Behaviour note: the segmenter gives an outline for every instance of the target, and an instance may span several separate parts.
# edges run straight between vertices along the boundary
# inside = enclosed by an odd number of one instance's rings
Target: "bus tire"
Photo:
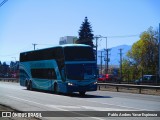
[[[33,90],[32,86],[32,82],[30,80],[29,85],[29,90],[33,91],[31,90]]]
[[[27,90],[29,90],[29,84],[27,80],[26,83],[25,82]]]
[[[56,82],[54,85],[54,93],[56,94],[60,93],[58,91],[58,86]]]
[[[82,96],[85,96],[85,91],[82,91],[78,93]]]

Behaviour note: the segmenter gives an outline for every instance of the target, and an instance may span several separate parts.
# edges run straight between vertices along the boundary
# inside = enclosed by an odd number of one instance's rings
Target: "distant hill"
[[[126,53],[130,50],[132,46],[128,45],[121,45],[119,46],[114,47],[112,48],[108,48],[110,49],[109,54],[109,56],[110,60],[109,65],[119,65],[120,63],[119,64],[120,58],[120,53],[119,55],[120,51],[119,49],[122,49],[122,53],[124,53],[122,55],[124,59],[126,57]],[[97,57],[97,64],[101,64],[100,60],[101,62],[101,58],[99,57]],[[104,51],[104,49],[100,50],[98,50],[97,56],[101,56],[101,52],[100,51]],[[103,56],[105,56],[106,58],[106,52],[103,52],[102,55]],[[103,57],[102,62],[103,60],[103,65],[105,65],[104,57]]]

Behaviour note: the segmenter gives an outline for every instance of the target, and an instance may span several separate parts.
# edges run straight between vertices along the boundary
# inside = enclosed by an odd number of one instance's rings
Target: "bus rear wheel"
[[[78,93],[82,96],[86,95],[85,94],[85,93],[86,92],[82,91]]]
[[[27,90],[31,90],[32,91],[33,90],[32,86],[32,82],[30,81],[28,81],[27,84]]]
[[[26,80],[26,84],[25,82],[27,90],[29,90],[29,84]]]
[[[54,93],[56,94],[60,93],[58,91],[58,85],[56,83],[54,86]]]

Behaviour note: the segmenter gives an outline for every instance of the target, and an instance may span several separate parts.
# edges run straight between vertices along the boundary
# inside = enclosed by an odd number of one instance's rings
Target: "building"
[[[75,42],[78,38],[75,36],[64,36],[66,37],[61,37],[59,41],[59,45],[68,44],[74,44]]]

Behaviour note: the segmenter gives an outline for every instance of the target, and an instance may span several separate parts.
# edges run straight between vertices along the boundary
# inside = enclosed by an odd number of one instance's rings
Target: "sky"
[[[151,25],[154,29],[158,29],[160,21],[160,0],[4,0],[6,1],[0,8],[0,62],[8,61],[12,61],[19,60],[19,53],[22,52],[32,50],[34,49],[33,44],[37,44],[35,49],[38,49],[55,46],[59,44],[60,37],[69,36],[78,36],[78,32],[83,21],[86,15],[92,27],[93,33],[95,36],[99,35],[107,37],[107,47],[109,48],[114,47],[120,45],[131,45],[139,40],[139,35],[143,32],[147,30]],[[98,40],[98,49],[102,49],[106,47],[106,39],[104,38]],[[0,0],[0,3],[4,1]]]

